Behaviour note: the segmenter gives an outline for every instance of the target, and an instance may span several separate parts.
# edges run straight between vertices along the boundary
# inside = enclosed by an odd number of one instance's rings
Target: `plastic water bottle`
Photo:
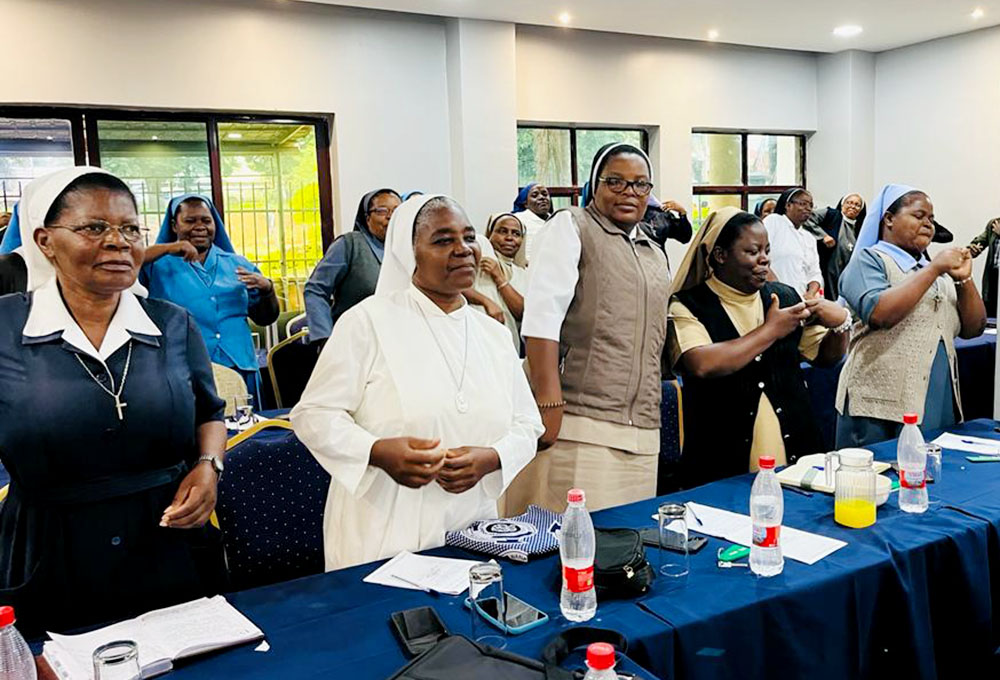
[[[780,533],[783,516],[783,496],[781,487],[774,472],[775,460],[773,456],[760,456],[759,461],[759,471],[752,486],[750,498],[750,513],[752,521],[752,542],[750,558],[750,570],[759,576],[766,577],[775,576],[783,571],[784,562],[780,541]]]
[[[614,669],[616,660],[614,646],[608,643],[599,642],[590,644],[587,649],[586,660],[588,670],[583,680],[618,680],[618,676]]]
[[[914,413],[908,413],[903,416],[904,424],[898,440],[897,449],[897,460],[899,467],[899,506],[902,511],[912,513],[922,513],[928,509],[928,494],[926,486],[926,453],[920,446],[926,442],[916,424],[918,416]]]
[[[559,545],[562,568],[562,586],[560,602],[561,613],[568,621],[579,622],[590,620],[596,614],[597,602],[594,580],[594,563],[596,548],[595,532],[589,513],[586,508],[584,490],[572,489],[567,494],[568,506],[564,515],[559,540]]]
[[[34,658],[25,640],[14,626],[15,618],[14,608],[3,605],[0,609],[0,680],[37,680],[37,672]]]

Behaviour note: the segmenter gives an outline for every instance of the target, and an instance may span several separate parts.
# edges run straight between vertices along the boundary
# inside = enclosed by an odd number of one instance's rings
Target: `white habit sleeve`
[[[511,369],[514,373],[512,396],[513,411],[510,428],[506,434],[490,446],[498,452],[502,469],[483,478],[483,489],[490,498],[499,498],[516,476],[531,460],[536,454],[538,438],[544,431],[538,409],[520,360],[512,350],[510,356]]]
[[[529,280],[524,297],[524,311],[521,330],[522,337],[533,337],[559,341],[562,324],[572,302],[579,275],[578,267],[582,249],[578,227],[568,211],[560,211],[548,221],[537,237],[538,243],[528,267]]]
[[[321,354],[299,402],[291,411],[291,421],[297,436],[335,480],[352,494],[356,493],[361,480],[368,467],[372,446],[379,439],[355,423],[352,415],[361,403],[368,377],[373,368],[377,351],[374,332],[368,315],[358,310],[351,310],[340,318]]]

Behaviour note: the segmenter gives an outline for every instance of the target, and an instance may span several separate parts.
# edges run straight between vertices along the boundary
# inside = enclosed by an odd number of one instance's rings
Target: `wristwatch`
[[[213,455],[203,455],[198,460],[198,462],[209,462],[217,474],[217,481],[221,481],[224,470],[223,460],[219,456]]]

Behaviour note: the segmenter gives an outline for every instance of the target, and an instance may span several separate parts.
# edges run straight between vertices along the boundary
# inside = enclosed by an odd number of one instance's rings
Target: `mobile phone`
[[[544,612],[508,593],[504,593],[505,609],[505,625],[500,623],[497,598],[487,598],[476,602],[476,612],[493,626],[514,635],[525,632],[548,621],[548,615]],[[465,606],[471,608],[472,606],[471,599],[466,599]]]
[[[653,547],[659,547],[659,529],[655,527],[641,529],[640,535],[644,544]],[[701,536],[689,536],[687,543],[687,550],[689,554],[694,554],[701,550],[707,543],[708,538]],[[663,548],[677,552],[682,552],[681,546],[668,544]]]
[[[427,606],[391,613],[390,622],[394,631],[407,652],[413,658],[437,644],[438,641],[449,634],[435,609]]]

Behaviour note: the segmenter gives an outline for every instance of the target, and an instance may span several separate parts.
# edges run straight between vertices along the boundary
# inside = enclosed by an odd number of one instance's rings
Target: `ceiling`
[[[440,16],[495,20],[529,25],[560,26],[559,14],[569,12],[571,28],[707,41],[709,30],[718,31],[717,42],[819,52],[836,52],[848,49],[857,49],[877,52],[1000,24],[1000,0],[762,0],[353,0],[299,0],[309,2]],[[854,23],[864,29],[860,35],[846,39],[832,35],[833,27]],[[971,13],[978,7],[984,11],[981,18],[973,20]]]

